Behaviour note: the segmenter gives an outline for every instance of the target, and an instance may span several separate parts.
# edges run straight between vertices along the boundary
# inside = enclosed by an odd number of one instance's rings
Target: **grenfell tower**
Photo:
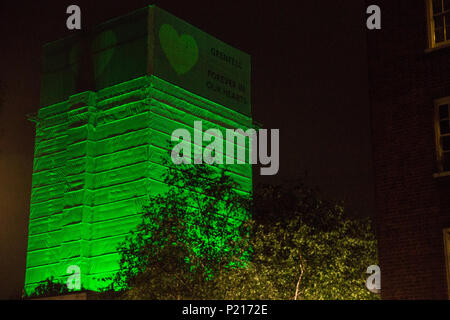
[[[49,276],[64,281],[71,275],[69,266],[79,266],[82,288],[97,290],[106,284],[99,279],[115,275],[119,265],[117,246],[141,220],[140,213],[149,196],[168,190],[161,177],[167,168],[161,159],[168,153],[171,134],[176,129],[182,128],[194,132],[194,121],[202,121],[203,130],[214,128],[222,130],[239,128],[246,130],[252,127],[250,91],[250,56],[230,46],[155,6],[149,6],[99,25],[88,31],[83,30],[69,37],[46,44],[43,49],[43,58],[40,106],[37,117],[28,238],[25,289],[28,293]],[[252,170],[250,164],[234,164],[227,167],[242,192],[252,192]],[[249,144],[235,146],[248,150]]]

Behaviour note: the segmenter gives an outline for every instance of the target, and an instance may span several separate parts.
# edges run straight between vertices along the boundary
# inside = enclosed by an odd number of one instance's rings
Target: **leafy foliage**
[[[295,296],[296,286],[302,267],[304,271],[299,287],[300,299],[376,299],[380,297],[370,292],[365,288],[366,270],[369,265],[377,264],[377,243],[370,219],[366,218],[349,218],[345,216],[344,208],[341,204],[323,198],[318,189],[308,187],[301,181],[295,181],[293,185],[275,186],[262,186],[255,191],[254,217],[256,221],[255,236],[252,242],[255,252],[252,263],[265,266],[266,278],[279,289],[279,299],[291,299]]]
[[[151,198],[149,205],[145,209],[142,222],[134,233],[121,246],[121,268],[111,289],[120,289],[120,297],[126,299],[379,299],[376,295],[365,289],[366,269],[369,265],[377,263],[376,241],[369,219],[350,219],[345,217],[343,206],[322,198],[319,191],[298,182],[291,187],[262,186],[255,191],[253,206],[250,197],[235,190],[236,185],[224,170],[219,171],[204,164],[186,167],[170,167],[165,180],[170,186],[167,192]],[[254,219],[247,218],[250,208]],[[231,217],[241,217],[238,222]]]
[[[195,299],[203,297],[202,291],[219,270],[245,265],[248,259],[247,226],[245,222],[249,217],[250,197],[237,190],[237,186],[224,169],[203,165],[189,166],[169,164],[169,168],[163,180],[170,187],[166,193],[151,197],[148,205],[144,207],[142,222],[135,231],[119,248],[122,255],[120,263],[121,267],[113,283],[113,289],[120,290],[135,288],[140,285],[147,287],[145,298],[154,299],[171,299],[188,298]],[[133,294],[133,289],[128,295]]]
[[[357,221],[344,219],[341,215],[339,222],[334,226],[325,231],[315,226],[304,223],[299,216],[285,223],[281,222],[271,226],[258,225],[253,243],[255,252],[253,263],[261,267],[260,273],[272,286],[277,288],[277,299],[293,299],[297,292],[300,299],[368,299],[377,298],[365,288],[366,267],[376,263],[376,242],[370,228],[370,221]]]
[[[54,277],[49,277],[38,285],[31,294],[27,295],[25,295],[25,298],[49,297],[67,294],[69,293],[69,290],[64,282],[61,282],[54,279]]]

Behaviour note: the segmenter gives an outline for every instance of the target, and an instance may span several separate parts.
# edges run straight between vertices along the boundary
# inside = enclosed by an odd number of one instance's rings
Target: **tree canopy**
[[[368,291],[365,286],[367,266],[377,263],[376,241],[369,219],[347,219],[342,205],[322,198],[319,192],[298,181],[293,187],[262,186],[256,189],[253,196],[238,191],[237,186],[225,170],[207,165],[179,166],[170,165],[164,181],[169,185],[168,192],[151,197],[148,205],[143,208],[142,222],[119,248],[121,255],[120,269],[110,289],[117,291],[120,298],[127,299],[378,299],[378,296]]]

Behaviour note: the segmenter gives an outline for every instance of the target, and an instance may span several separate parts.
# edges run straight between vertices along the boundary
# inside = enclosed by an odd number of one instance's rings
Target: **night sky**
[[[28,222],[34,143],[34,125],[26,120],[26,115],[39,109],[41,48],[44,43],[69,35],[75,31],[66,30],[66,8],[72,4],[80,5],[82,13],[82,27],[91,26],[153,3],[233,46],[250,54],[252,58],[252,102],[253,118],[267,129],[280,128],[280,170],[277,176],[255,176],[255,182],[276,183],[304,175],[307,170],[309,182],[322,188],[330,197],[345,200],[352,213],[360,215],[371,215],[373,206],[368,87],[365,15],[364,0],[297,1],[288,3],[253,1],[158,1],[152,2],[141,0],[111,1],[34,1],[5,1],[0,2],[0,29],[2,42],[0,54],[0,86],[2,103],[0,117],[0,299],[19,298],[24,281]]]

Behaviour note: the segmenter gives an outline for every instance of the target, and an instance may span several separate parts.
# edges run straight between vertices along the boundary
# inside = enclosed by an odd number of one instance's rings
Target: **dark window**
[[[450,41],[450,0],[429,0],[431,7],[431,14],[430,19],[432,19],[431,28],[431,34],[433,46],[441,44],[445,42]]]
[[[435,102],[436,122],[435,121],[436,129],[436,140],[437,146],[436,146],[438,161],[438,167],[440,172],[446,171],[450,171],[450,109],[450,97],[448,98],[440,99]]]

